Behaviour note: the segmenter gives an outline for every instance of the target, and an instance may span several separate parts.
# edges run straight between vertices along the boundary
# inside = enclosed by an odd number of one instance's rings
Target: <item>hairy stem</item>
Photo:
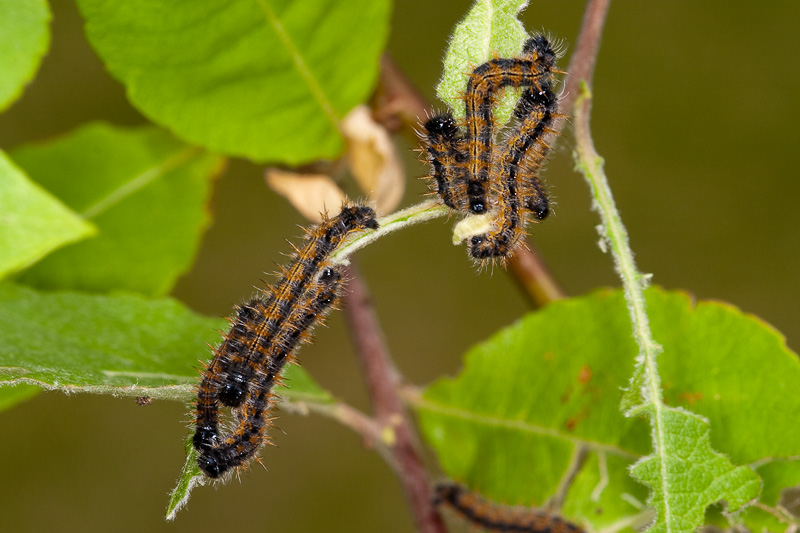
[[[639,273],[635,264],[627,233],[615,204],[603,167],[604,161],[596,152],[591,135],[589,121],[591,106],[591,93],[586,85],[582,85],[581,94],[575,104],[575,125],[577,165],[584,175],[592,191],[595,210],[599,212],[602,221],[601,236],[609,246],[616,263],[616,268],[621,278],[630,313],[635,338],[640,350],[640,356],[644,358],[644,370],[647,374],[649,399],[660,405],[661,391],[655,364],[656,357],[660,351],[660,347],[653,338],[650,330],[644,294],[648,278]]]
[[[423,202],[378,219],[379,229],[358,234],[337,248],[331,255],[331,260],[338,263],[346,263],[349,255],[388,234],[403,228],[447,215],[450,209],[437,200]]]
[[[560,103],[562,110],[571,110],[580,92],[580,85],[582,81],[590,85],[592,80],[599,50],[602,33],[604,27],[609,6],[611,0],[588,0],[581,27],[571,60],[567,70],[567,77],[564,89],[565,94]],[[560,129],[563,123],[556,127]]]
[[[566,86],[567,94],[563,102],[567,105],[574,105],[574,118],[577,165],[584,175],[593,195],[594,209],[599,212],[603,224],[601,237],[610,247],[615,260],[617,270],[621,277],[634,331],[634,335],[644,362],[643,369],[647,377],[648,399],[656,403],[655,430],[660,431],[658,413],[661,402],[661,390],[655,360],[661,349],[652,336],[647,315],[644,294],[648,278],[639,273],[635,264],[627,233],[615,204],[603,167],[604,162],[595,149],[590,129],[591,97],[590,88],[604,24],[611,0],[589,0],[574,54],[570,64],[570,75]]]

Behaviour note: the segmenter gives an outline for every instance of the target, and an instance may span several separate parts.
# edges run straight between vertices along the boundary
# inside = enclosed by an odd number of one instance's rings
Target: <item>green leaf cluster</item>
[[[11,152],[12,157],[31,178],[61,199],[66,205],[99,230],[97,236],[49,255],[24,273],[19,281],[44,289],[64,288],[100,292],[121,289],[152,295],[164,295],[193,261],[201,234],[209,222],[209,212],[206,208],[213,178],[221,170],[222,158],[181,142],[166,132],[155,127],[119,128],[103,123],[90,123],[66,137],[17,149]]]
[[[343,145],[337,124],[350,109],[367,98],[376,83],[379,57],[388,35],[389,1],[358,0],[353,2],[248,0],[170,4],[146,0],[119,2],[86,0],[79,2],[89,40],[111,73],[125,85],[131,104],[178,136],[154,126],[123,128],[100,122],[86,124],[56,139],[15,148],[8,155],[0,153],[0,275],[14,280],[1,285],[0,313],[4,318],[0,346],[4,385],[31,384],[60,390],[145,395],[187,400],[197,361],[206,358],[202,340],[213,343],[224,324],[192,313],[165,296],[192,263],[211,214],[209,203],[214,179],[223,170],[226,155],[293,163],[340,155]],[[17,97],[34,74],[49,45],[49,10],[44,0],[4,3],[0,8],[0,46],[4,75],[0,88],[0,110]],[[303,398],[324,403],[330,399],[301,370],[288,371]],[[0,405],[8,406],[34,393],[35,388],[3,389]]]
[[[645,525],[653,516],[641,511],[648,492],[628,476],[629,468],[643,481],[654,475],[666,475],[671,492],[680,492],[663,531],[694,530],[708,505],[725,500],[731,510],[757,498],[763,482],[762,504],[774,506],[782,489],[800,482],[800,433],[793,421],[800,407],[800,400],[789,392],[800,388],[800,359],[786,347],[782,336],[761,321],[717,301],[694,304],[685,293],[649,289],[646,294],[653,334],[663,342],[664,352],[659,360],[670,427],[665,428],[669,464],[665,472],[653,459],[641,462],[652,446],[651,432],[641,419],[627,418],[619,410],[620,388],[632,371],[638,350],[631,336],[624,296],[621,291],[603,291],[584,297],[555,302],[500,332],[466,354],[464,369],[454,378],[444,378],[429,386],[416,406],[423,430],[447,475],[502,503],[540,506],[548,502],[570,476],[576,476],[565,492],[563,514],[598,531],[620,523]],[[755,531],[776,526],[774,517],[751,507],[732,519]],[[585,452],[586,460],[575,469],[575,458]],[[728,461],[748,466],[729,469]]]
[[[167,295],[194,260],[203,233],[211,221],[210,199],[215,178],[223,171],[226,156],[241,156],[258,161],[295,163],[339,156],[344,148],[338,125],[344,116],[370,95],[377,80],[379,57],[388,36],[389,0],[328,1],[247,0],[167,3],[152,0],[112,1],[81,0],[78,5],[86,22],[86,35],[112,75],[124,84],[130,103],[159,126],[124,128],[101,122],[87,123],[59,137],[0,153],[0,280],[0,332],[0,408],[8,408],[43,389],[191,401],[199,360],[208,358],[227,322],[198,315]],[[45,0],[0,3],[0,62],[4,75],[0,85],[0,111],[21,95],[48,49],[50,12]],[[284,375],[288,387],[280,394],[290,402],[326,405],[334,400],[298,367],[289,367]],[[189,488],[200,479],[195,469],[183,478]]]

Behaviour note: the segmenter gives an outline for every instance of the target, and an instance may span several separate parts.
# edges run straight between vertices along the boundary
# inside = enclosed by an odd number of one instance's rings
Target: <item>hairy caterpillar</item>
[[[501,506],[490,502],[454,483],[444,483],[436,485],[434,493],[434,506],[448,506],[465,519],[487,531],[529,533],[584,533],[583,529],[561,518],[542,511],[515,507]]]
[[[467,187],[469,183],[468,174],[469,169],[467,164],[469,160],[466,151],[466,144],[461,131],[451,113],[447,113],[433,116],[423,125],[427,133],[424,137],[427,146],[428,160],[432,167],[432,176],[435,182],[436,190],[445,205],[459,212],[467,213],[469,209]]]
[[[477,259],[508,256],[525,235],[525,229],[531,213],[537,220],[543,220],[549,213],[549,202],[537,174],[550,148],[543,141],[543,136],[550,131],[556,113],[557,99],[548,81],[544,80],[538,89],[529,88],[525,90],[515,110],[515,116],[518,122],[504,143],[504,150],[497,155],[492,170],[493,197],[495,205],[493,215],[494,227],[484,235],[471,237],[468,247],[470,254]]]
[[[198,466],[207,475],[216,478],[253,457],[265,441],[270,422],[268,415],[274,400],[273,386],[280,382],[280,374],[285,364],[293,359],[293,354],[300,343],[309,340],[311,329],[334,305],[342,279],[341,266],[330,261],[329,256],[349,234],[365,229],[377,229],[376,214],[368,206],[343,207],[340,214],[308,230],[304,246],[296,251],[289,268],[282,268],[282,277],[276,285],[264,291],[265,297],[255,298],[238,308],[232,326],[207,366],[197,391],[193,444],[199,453]],[[219,435],[219,403],[234,408],[236,427],[226,436]]]
[[[549,202],[538,175],[549,149],[544,140],[545,135],[553,132],[551,127],[557,115],[558,99],[553,90],[557,53],[546,37],[539,35],[526,41],[521,57],[512,59],[495,58],[475,68],[470,75],[465,96],[465,132],[461,129],[450,114],[438,114],[426,122],[424,139],[432,170],[431,177],[437,192],[445,204],[465,215],[486,213],[490,214],[491,226],[487,232],[470,237],[468,244],[469,254],[478,260],[508,256],[524,235],[529,213],[537,220],[543,220],[549,213]],[[503,143],[496,141],[494,110],[500,92],[507,87],[524,88],[514,113],[516,124]]]

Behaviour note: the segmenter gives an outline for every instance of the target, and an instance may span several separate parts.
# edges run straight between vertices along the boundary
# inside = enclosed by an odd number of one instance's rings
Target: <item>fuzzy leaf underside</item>
[[[489,60],[496,54],[500,57],[514,57],[520,53],[524,42],[528,36],[517,16],[528,4],[528,0],[477,0],[467,15],[454,29],[444,61],[443,76],[436,88],[437,96],[446,103],[457,118],[464,118],[464,107],[462,98],[467,86],[467,75],[477,66]],[[499,124],[505,124],[510,117],[519,95],[518,91],[509,90],[499,101],[494,111],[495,117]]]

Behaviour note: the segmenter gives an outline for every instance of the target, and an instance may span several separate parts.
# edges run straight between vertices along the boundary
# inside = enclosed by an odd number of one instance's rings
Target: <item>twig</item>
[[[389,447],[384,441],[382,433],[382,428],[379,422],[344,402],[338,402],[331,404],[321,404],[311,403],[304,405],[307,410],[333,419],[352,430],[363,438],[367,447],[375,448],[393,469],[397,469],[397,462]]]
[[[511,272],[515,280],[534,307],[541,307],[553,301],[565,298],[565,294],[557,283],[539,254],[530,243],[531,249],[519,246],[509,261]]]
[[[413,129],[420,117],[424,117],[430,108],[429,104],[420,94],[389,54],[385,53],[381,59],[381,68],[379,86],[373,101],[375,119],[382,123],[388,130],[395,133],[405,129],[409,134],[413,134]],[[412,139],[416,141],[415,134]]]
[[[418,530],[424,533],[444,533],[446,530],[441,518],[432,504],[432,495],[425,470],[416,446],[417,440],[398,394],[399,376],[388,354],[366,287],[356,267],[352,265],[348,269],[349,282],[344,298],[346,317],[359,360],[363,368],[377,421],[381,428],[381,440],[388,448],[394,460],[390,462],[398,475],[412,508]]]
[[[545,506],[550,512],[560,513],[568,492],[577,476],[582,469],[588,456],[589,451],[587,446],[583,444],[577,444],[574,449],[569,465],[562,478],[554,495],[548,501]]]
[[[611,0],[588,0],[577,42],[567,72],[564,97],[560,103],[561,110],[572,110],[576,100],[580,93],[580,83],[584,80],[590,86],[592,80],[599,49],[601,37],[609,6]],[[562,122],[555,128],[559,130],[563,126]]]

